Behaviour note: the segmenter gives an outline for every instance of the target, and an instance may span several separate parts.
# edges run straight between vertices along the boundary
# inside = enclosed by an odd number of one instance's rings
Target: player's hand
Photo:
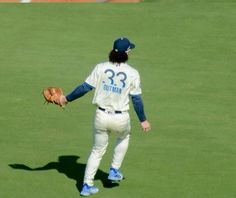
[[[151,126],[149,122],[147,120],[142,122],[141,121],[141,126],[144,132],[147,132],[151,130]]]
[[[60,106],[65,107],[68,102],[65,96],[63,95],[62,95],[57,99],[56,103],[57,102]]]

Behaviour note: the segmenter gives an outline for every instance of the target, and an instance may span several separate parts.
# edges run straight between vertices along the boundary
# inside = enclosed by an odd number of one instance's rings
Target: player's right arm
[[[144,108],[142,100],[141,95],[131,95],[132,102],[134,107],[134,109],[138,117],[141,124],[141,126],[144,132],[148,132],[151,128],[151,126],[149,122],[147,121],[146,116],[144,110]]]
[[[131,87],[130,94],[135,111],[138,117],[141,124],[141,126],[144,132],[148,132],[151,128],[151,126],[149,122],[147,120],[145,115],[143,102],[141,96],[142,90],[141,92],[140,80],[140,76],[138,72],[136,70],[136,74],[134,79],[131,85]]]

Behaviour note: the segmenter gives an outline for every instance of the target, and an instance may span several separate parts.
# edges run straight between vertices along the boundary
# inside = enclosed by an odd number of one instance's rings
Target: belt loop
[[[112,114],[110,113],[120,114],[123,112],[121,111],[112,111],[104,109],[105,108],[98,107],[98,109],[107,113]]]

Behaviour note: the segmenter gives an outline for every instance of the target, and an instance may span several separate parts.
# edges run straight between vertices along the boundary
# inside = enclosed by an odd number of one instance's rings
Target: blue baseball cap
[[[115,50],[117,52],[125,52],[131,49],[135,48],[135,45],[128,40],[127,38],[121,37],[114,41],[113,50]]]

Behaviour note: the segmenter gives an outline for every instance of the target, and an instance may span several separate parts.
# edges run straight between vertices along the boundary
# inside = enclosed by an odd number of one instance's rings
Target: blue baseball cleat
[[[84,184],[82,190],[80,194],[82,196],[90,196],[90,195],[98,193],[99,189],[98,188],[93,186],[89,186],[88,184]]]
[[[110,168],[109,173],[108,179],[114,181],[121,181],[123,179],[123,175],[118,169]]]

